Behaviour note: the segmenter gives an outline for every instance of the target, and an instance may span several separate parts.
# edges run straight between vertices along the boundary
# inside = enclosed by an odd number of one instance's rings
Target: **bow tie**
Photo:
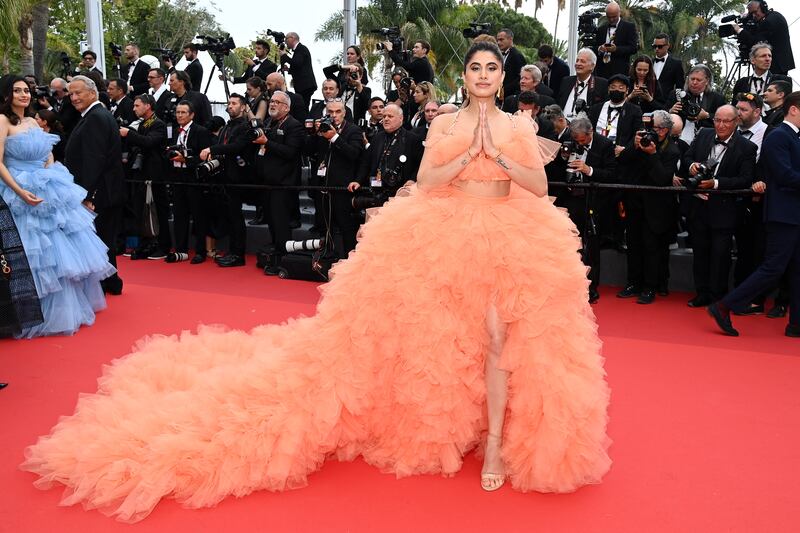
[[[255,65],[259,65],[263,62],[259,59],[254,59],[253,61]]]
[[[746,138],[747,140],[751,139],[754,133],[752,131],[748,130],[740,130],[740,134]]]
[[[727,147],[727,142],[723,140],[718,137],[715,137],[715,145],[721,145]]]
[[[663,58],[656,58],[654,59],[654,63],[665,62],[665,58],[661,57]]]
[[[609,25],[609,29],[616,29],[617,27],[617,25],[615,24],[611,25]]]

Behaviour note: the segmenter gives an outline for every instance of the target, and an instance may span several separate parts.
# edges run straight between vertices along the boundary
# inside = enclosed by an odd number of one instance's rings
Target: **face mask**
[[[621,102],[625,99],[625,92],[617,90],[613,90],[608,92],[610,99],[610,101],[616,104],[620,103]]]

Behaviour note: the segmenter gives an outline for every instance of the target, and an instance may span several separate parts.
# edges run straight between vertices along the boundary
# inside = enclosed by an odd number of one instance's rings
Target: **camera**
[[[357,81],[360,79],[360,74],[358,70],[357,69],[355,70],[351,70],[351,73],[350,71],[349,76],[350,80]]]
[[[169,62],[174,66],[177,62],[177,56],[175,52],[170,49],[166,48],[152,48],[151,50],[160,54],[162,62]]]
[[[644,113],[642,117],[643,129],[636,132],[636,134],[642,147],[647,147],[653,144],[657,144],[659,141],[658,133],[653,130],[653,113]]]
[[[113,57],[118,59],[122,56],[123,50],[122,46],[112,42],[109,43],[109,48]]]
[[[286,241],[285,246],[286,252],[291,253],[299,251],[312,251],[321,249],[326,243],[325,239],[306,239],[308,240],[290,241]]]
[[[48,98],[52,96],[52,93],[50,87],[46,85],[42,86],[36,86],[34,92],[34,97],[37,101],[42,98]]]
[[[330,115],[325,115],[319,122],[316,129],[320,132],[327,132],[336,128],[334,124],[333,119]]]
[[[715,168],[718,162],[714,159],[710,159],[704,163],[698,163],[698,172],[693,176],[687,176],[685,183],[685,188],[692,190],[696,190],[699,186],[701,182],[708,179],[712,179]]]
[[[256,118],[249,120],[249,129],[245,136],[250,143],[254,141],[263,135],[266,135],[265,130],[265,126],[263,120]]]
[[[562,143],[560,151],[561,157],[568,162],[574,161],[580,158],[585,153],[585,147],[573,140],[567,140]],[[578,170],[567,167],[566,172],[566,183],[583,183],[583,174]]]
[[[387,27],[389,28],[372,29],[371,33],[382,36],[387,41],[391,42],[393,49],[394,50],[399,52],[405,50],[405,40],[401,35],[399,27]],[[386,49],[383,42],[376,43],[376,51],[382,51]]]
[[[197,166],[196,171],[198,181],[204,181],[213,176],[221,172],[223,164],[221,158],[207,160]]]
[[[491,24],[484,22],[476,22],[478,21],[469,23],[469,27],[462,30],[462,33],[465,38],[475,38],[481,35],[486,35],[490,34],[491,28]]]
[[[399,84],[399,88],[401,89],[405,89],[406,91],[410,90],[410,89],[414,82],[413,78],[409,77],[404,77],[400,80]]]
[[[185,159],[188,158],[188,149],[184,145],[176,144],[165,147],[168,160],[182,155]]]
[[[203,40],[204,42],[197,45],[198,51],[207,51],[213,54],[220,55],[229,55],[231,51],[236,48],[233,38],[228,33],[223,37],[217,37],[202,35],[197,35],[197,39]]]
[[[589,47],[594,45],[598,29],[597,24],[597,20],[603,15],[598,12],[589,12],[578,15],[578,30],[581,47]]]
[[[719,37],[724,38],[731,38],[737,40],[739,52],[739,60],[745,62],[749,61],[749,47],[746,43],[742,43],[739,38],[739,34],[735,32],[732,23],[740,25],[743,30],[755,31],[759,23],[749,14],[743,17],[739,15],[729,15],[721,18],[718,30]]]
[[[286,47],[280,47],[285,43],[286,34],[282,32],[274,31],[270,29],[267,29],[266,36],[271,36],[274,40],[277,45],[282,49]]]
[[[358,211],[375,207],[379,207],[386,201],[382,194],[377,194],[373,188],[369,187],[360,187],[354,191],[354,195],[351,201],[353,208]]]
[[[575,115],[582,113],[588,114],[589,106],[585,99],[580,98],[574,101],[574,111]]]
[[[701,111],[701,107],[687,91],[680,89],[676,89],[676,97],[681,103],[683,112],[687,118],[692,120],[696,119]]]

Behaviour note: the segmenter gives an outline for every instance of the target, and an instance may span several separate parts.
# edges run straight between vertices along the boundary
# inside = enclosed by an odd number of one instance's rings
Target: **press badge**
[[[326,175],[326,170],[327,172],[326,166],[324,162],[322,162],[319,167],[317,171],[317,176],[321,177],[325,177]]]
[[[266,145],[262,145],[258,151],[258,156],[264,156],[266,152]]]
[[[371,177],[370,182],[371,186],[374,187],[382,187],[382,179],[381,175],[380,170],[376,173],[376,176]]]
[[[172,125],[167,125],[167,136],[170,140],[172,137],[173,133],[173,129]]]

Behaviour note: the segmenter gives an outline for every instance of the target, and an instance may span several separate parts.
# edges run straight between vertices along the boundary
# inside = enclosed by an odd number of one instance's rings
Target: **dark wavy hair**
[[[51,133],[63,134],[64,132],[63,127],[60,121],[58,115],[54,111],[46,109],[41,109],[36,113],[40,119],[46,122],[49,129]]]
[[[492,53],[497,58],[501,65],[503,64],[503,56],[497,44],[486,41],[479,41],[473,43],[468,50],[464,59],[464,71],[472,58],[476,53],[484,51]]]
[[[18,125],[21,121],[20,117],[12,110],[13,92],[13,86],[18,82],[22,82],[29,86],[27,81],[23,77],[16,75],[9,75],[0,79],[0,113],[8,117],[12,125]],[[24,116],[30,116],[30,104],[24,111]]]
[[[352,48],[356,53],[357,57],[357,61],[362,67],[366,67],[366,65],[364,59],[362,55],[362,52],[360,47],[356,45],[351,45],[347,47],[348,49]]]
[[[639,85],[638,76],[636,72],[636,67],[638,63],[646,63],[649,69],[645,81],[647,89],[651,95],[655,96],[656,86],[657,80],[655,76],[653,61],[649,56],[642,55],[635,58],[630,67],[629,76],[632,86],[630,87],[631,91],[634,87]]]

